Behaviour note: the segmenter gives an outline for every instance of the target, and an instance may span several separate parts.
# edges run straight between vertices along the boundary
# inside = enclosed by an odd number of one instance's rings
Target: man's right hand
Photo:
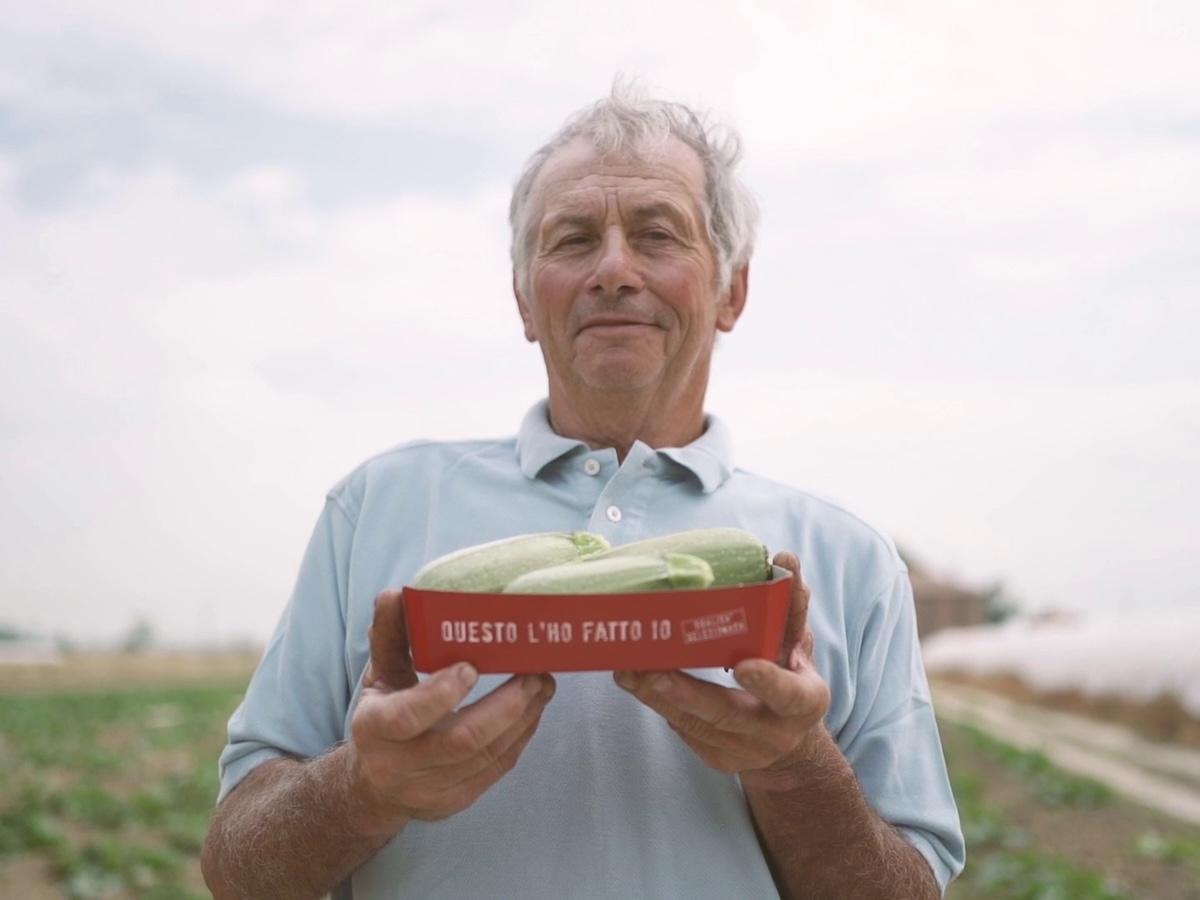
[[[402,593],[390,590],[378,595],[370,637],[371,656],[359,702],[352,719],[350,748],[353,754],[353,790],[360,825],[367,833],[391,837],[411,819],[438,820],[464,810],[513,767],[539,724],[540,717],[556,688],[550,675],[517,675],[477,702],[455,711],[475,684],[479,674],[468,663],[460,663],[437,672],[419,682],[411,661]]]

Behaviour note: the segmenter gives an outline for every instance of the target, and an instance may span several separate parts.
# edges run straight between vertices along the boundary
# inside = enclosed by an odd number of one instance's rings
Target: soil
[[[1001,812],[1008,824],[1027,832],[1030,847],[1045,855],[1060,857],[1079,867],[1105,876],[1131,898],[1138,900],[1200,900],[1200,867],[1141,857],[1134,851],[1140,837],[1152,831],[1166,838],[1200,842],[1200,829],[1183,825],[1169,817],[1116,797],[1103,806],[1087,809],[1048,806],[1033,794],[1023,776],[978,751],[962,728],[948,723],[940,724],[946,753],[954,759],[954,773],[974,775],[983,786],[983,802]],[[968,868],[971,864],[971,851],[968,847]]]
[[[48,870],[48,864],[40,856],[25,856],[0,858],[0,886],[4,892],[0,896],[16,898],[23,900],[63,900],[67,896],[63,888],[54,882]]]
[[[163,687],[199,684],[246,683],[261,657],[258,650],[241,652],[186,653],[148,652],[141,653],[81,652],[65,654],[60,662],[41,664],[0,664],[0,693],[30,695],[62,692],[102,691],[135,687]]]

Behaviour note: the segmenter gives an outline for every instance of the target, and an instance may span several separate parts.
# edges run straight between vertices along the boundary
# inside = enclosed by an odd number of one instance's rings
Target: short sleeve
[[[837,737],[839,745],[853,768],[874,810],[897,829],[928,860],[942,890],[965,866],[965,848],[958,812],[949,779],[917,637],[912,590],[907,571],[901,569],[868,606],[859,632],[855,700],[849,717]]]
[[[294,590],[241,703],[228,722],[228,742],[219,759],[220,802],[258,765],[278,757],[310,758],[322,754],[343,739],[345,717],[351,693],[345,661],[346,609],[349,558],[354,535],[353,523],[332,495],[327,501],[306,549]]]

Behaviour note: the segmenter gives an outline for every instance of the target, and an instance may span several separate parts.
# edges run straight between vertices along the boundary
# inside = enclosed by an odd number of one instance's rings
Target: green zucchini
[[[623,593],[677,589],[704,589],[713,583],[712,567],[702,558],[686,554],[667,553],[602,558],[598,557],[528,572],[513,581],[504,589],[504,593],[525,594],[582,594]]]
[[[610,544],[601,536],[583,530],[574,533],[556,532],[521,535],[469,547],[441,556],[422,567],[413,578],[412,586],[424,589],[465,592],[499,593],[511,580],[534,570],[580,560],[608,549]]]
[[[592,558],[589,562],[597,562],[601,559],[660,553],[682,553],[700,557],[708,562],[714,574],[713,587],[729,586],[770,580],[773,574],[767,548],[752,534],[741,529],[729,527],[715,527],[683,531],[621,545]]]

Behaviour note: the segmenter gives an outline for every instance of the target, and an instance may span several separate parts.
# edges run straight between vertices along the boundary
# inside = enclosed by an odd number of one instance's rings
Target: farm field
[[[206,898],[197,858],[216,790],[215,759],[223,743],[225,720],[237,703],[254,661],[247,656],[217,659],[80,658],[40,674],[0,668],[0,898]],[[969,842],[970,861],[966,875],[950,890],[950,900],[1144,900],[1200,899],[1200,831],[1125,801],[1099,783],[1060,772],[1038,753],[1015,748],[982,731],[942,721],[943,737]]]
[[[224,723],[237,704],[256,659],[249,654],[215,656],[93,655],[74,657],[57,667],[0,667],[0,898],[208,898],[197,862],[217,786],[215,761],[224,741]]]
[[[1198,900],[1200,896],[1200,829],[1126,800],[1103,783],[1058,769],[1039,751],[1019,748],[975,727],[938,720],[968,846],[968,868],[946,895],[951,900]]]

